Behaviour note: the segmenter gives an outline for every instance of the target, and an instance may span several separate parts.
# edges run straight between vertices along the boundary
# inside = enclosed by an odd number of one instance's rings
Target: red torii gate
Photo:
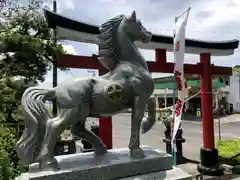
[[[215,148],[214,139],[214,129],[212,103],[212,75],[232,75],[232,68],[226,67],[215,66],[211,64],[211,52],[214,55],[231,55],[238,46],[239,42],[238,40],[223,42],[208,42],[192,40],[186,40],[186,49],[187,53],[191,53],[200,54],[200,63],[194,64],[184,64],[184,74],[196,74],[200,75],[201,83],[202,107],[202,120],[203,142],[203,147],[201,150],[201,163],[198,170],[202,170],[206,167],[210,167],[216,165],[218,162],[218,152]],[[84,23],[72,20],[52,12],[45,10],[45,14],[50,28],[54,28],[58,29],[59,37],[61,39],[74,40],[78,40],[82,42],[97,44],[97,40],[96,36],[99,32],[98,27]],[[169,50],[171,51],[173,46],[173,38],[171,37],[159,35],[153,35],[152,42],[148,44],[137,44],[141,48],[150,49],[155,50],[155,62],[151,61],[147,62],[150,72],[173,73],[175,63],[167,62],[166,51]],[[57,66],[60,67],[74,68],[93,69],[98,69],[100,76],[108,71],[99,63],[97,58],[93,56],[79,56],[67,55],[59,58],[57,61]],[[99,117],[99,135],[109,150],[112,148],[112,117]],[[70,35],[66,34],[70,33]]]

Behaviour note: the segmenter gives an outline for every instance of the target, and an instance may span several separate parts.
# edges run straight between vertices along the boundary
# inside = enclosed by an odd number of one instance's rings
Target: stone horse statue
[[[122,15],[112,18],[100,26],[99,45],[99,60],[103,65],[109,69],[108,73],[102,76],[83,79],[76,79],[71,82],[64,82],[56,87],[49,89],[42,89],[38,87],[29,87],[24,93],[21,100],[23,114],[25,118],[25,129],[22,136],[16,145],[17,153],[23,165],[27,166],[37,161],[41,170],[55,170],[59,169],[58,163],[54,156],[54,148],[57,140],[61,132],[71,126],[71,131],[74,136],[85,139],[93,144],[97,156],[107,153],[107,150],[101,139],[85,128],[85,124],[87,117],[111,116],[130,108],[132,109],[131,122],[131,136],[129,144],[130,154],[132,158],[140,158],[144,157],[144,153],[140,146],[140,128],[142,123],[142,133],[149,131],[156,122],[155,101],[150,97],[154,89],[154,84],[150,72],[144,59],[133,41],[141,41],[147,44],[151,39],[151,33],[146,30],[142,25],[140,20],[136,18],[136,14],[134,10],[129,17]],[[55,117],[51,117],[48,112],[45,105],[45,101],[51,101],[56,100],[58,108],[58,115]],[[148,117],[144,119],[145,106],[148,105]]]

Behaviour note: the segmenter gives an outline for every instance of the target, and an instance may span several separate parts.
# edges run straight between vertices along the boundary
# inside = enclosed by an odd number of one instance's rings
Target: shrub
[[[225,160],[228,158],[230,158],[240,152],[240,139],[236,139],[238,140],[220,140],[216,142],[216,148],[218,149],[219,153],[220,159]],[[227,160],[226,163],[226,164],[233,165],[240,165],[240,156],[236,158],[231,160]]]
[[[10,157],[9,159],[8,154],[5,150],[1,149],[0,152],[0,180],[9,180],[11,176],[11,169],[9,168],[10,166]]]
[[[13,129],[0,127],[0,171],[0,180],[11,180],[15,178],[17,176],[21,174],[24,170],[24,168],[20,165],[19,160],[16,153],[15,149],[15,145],[17,141],[14,130]]]

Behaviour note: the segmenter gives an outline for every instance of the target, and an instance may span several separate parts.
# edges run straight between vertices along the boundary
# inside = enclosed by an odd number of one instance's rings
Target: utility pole
[[[56,57],[57,59],[56,55],[54,58],[53,56],[53,87],[56,87],[57,85],[57,61]],[[52,102],[52,106],[53,104],[52,109],[53,107],[52,112],[53,116],[56,117],[57,115],[57,105],[56,100],[55,98]],[[54,0],[53,3],[53,10],[56,14],[57,10],[57,4],[56,0]],[[56,27],[54,30],[54,44],[57,44],[57,40]]]

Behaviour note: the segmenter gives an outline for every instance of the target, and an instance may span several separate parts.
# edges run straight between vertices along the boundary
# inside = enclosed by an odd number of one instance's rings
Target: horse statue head
[[[128,61],[134,64],[134,61],[138,61],[146,68],[147,68],[145,61],[136,47],[134,43],[136,41],[140,41],[146,43],[150,42],[152,35],[142,24],[140,20],[136,18],[136,13],[134,10],[131,15],[128,17],[124,15],[120,15],[113,18],[104,23],[100,26],[99,45],[99,56],[100,56],[99,60],[101,64],[110,70],[110,71],[114,69],[119,62],[124,61]],[[137,56],[137,58],[133,58],[133,56]]]
[[[132,41],[140,41],[144,43],[149,43],[152,37],[152,36],[151,32],[147,31],[147,29],[143,26],[141,21],[136,17],[136,13],[134,10],[131,15],[127,18],[126,19],[122,24],[123,28],[129,37]]]

